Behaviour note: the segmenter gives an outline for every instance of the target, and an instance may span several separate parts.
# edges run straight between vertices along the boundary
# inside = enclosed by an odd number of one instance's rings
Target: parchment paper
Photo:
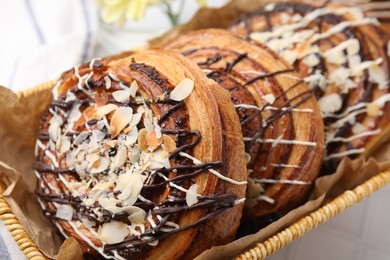
[[[34,148],[40,117],[48,105],[51,95],[50,87],[52,83],[47,83],[38,89],[16,94],[0,85],[0,182],[7,187],[3,195],[14,213],[38,247],[47,257],[54,258],[58,253],[58,259],[82,259],[81,249],[75,239],[71,238],[62,243],[61,239],[56,230],[49,220],[43,216],[41,208],[37,201],[34,191],[36,183],[36,178],[32,169],[34,158]],[[256,233],[241,238],[227,245],[215,247],[202,253],[197,259],[213,259],[230,258],[249,248],[255,244],[262,241],[303,217],[316,209],[325,202],[346,190],[352,188],[384,170],[390,168],[390,144],[383,141],[383,146],[379,148],[372,158],[367,161],[363,159],[355,160],[344,159],[334,174],[317,179],[314,190],[308,202],[302,206],[290,212],[282,218]],[[250,11],[269,1],[239,0],[232,2],[220,9],[201,9],[191,21],[150,42],[150,46],[156,46],[182,31],[211,27],[218,28],[225,28],[235,20],[241,14]]]

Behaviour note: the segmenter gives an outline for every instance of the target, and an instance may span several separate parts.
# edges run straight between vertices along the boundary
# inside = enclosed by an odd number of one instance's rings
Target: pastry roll
[[[94,59],[88,64],[81,65],[62,75],[53,90],[53,98],[47,111],[42,118],[36,148],[36,162],[34,166],[38,181],[36,192],[44,212],[65,237],[72,236],[77,239],[85,253],[92,256],[110,259],[191,259],[212,246],[226,243],[232,240],[238,227],[245,197],[246,181],[244,145],[239,121],[227,91],[205,77],[201,70],[176,51],[151,51],[114,59]]]
[[[291,66],[277,55],[262,45],[254,45],[240,39],[228,31],[217,29],[207,29],[182,34],[166,43],[165,47],[180,50],[185,56],[198,64],[209,78],[214,80],[231,93],[231,97],[240,118],[248,161],[248,185],[246,205],[244,209],[244,221],[254,232],[254,226],[263,225],[285,213],[306,199],[312,187],[312,183],[318,175],[322,159],[324,138],[323,133],[323,125],[317,102],[312,92]]]
[[[383,138],[389,130],[390,114],[389,95],[389,66],[390,44],[388,35],[381,27],[375,18],[366,17],[358,7],[349,7],[333,4],[318,5],[298,2],[272,3],[259,10],[245,16],[232,26],[231,30],[242,37],[265,44],[282,56],[292,65],[296,67],[315,93],[319,103],[324,121],[326,134],[326,152],[324,158],[323,173],[333,173],[343,157],[357,158],[369,156],[376,147],[385,141]]]

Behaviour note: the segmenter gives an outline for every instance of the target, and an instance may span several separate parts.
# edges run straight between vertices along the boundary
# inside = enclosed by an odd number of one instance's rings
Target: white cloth
[[[11,1],[0,0],[0,31],[1,35],[0,42],[0,84],[16,91],[36,85],[46,80],[58,77],[62,72],[71,68],[76,64],[84,62],[91,58],[96,42],[96,35],[98,27],[98,19],[97,10],[92,0],[15,0]]]

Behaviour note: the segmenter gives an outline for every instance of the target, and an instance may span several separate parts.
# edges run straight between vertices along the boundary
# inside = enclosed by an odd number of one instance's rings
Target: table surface
[[[386,224],[390,217],[390,186],[387,186],[362,202],[347,210],[303,237],[295,241],[267,259],[278,260],[308,260],[314,259],[318,260],[333,259],[354,259],[361,260],[365,259],[376,260],[381,260],[390,259],[390,225]],[[159,34],[165,29],[161,27],[151,32],[147,30],[130,31],[126,28],[122,30],[116,30],[109,26],[101,26],[99,29],[97,44],[95,49],[94,56],[99,57],[119,52],[142,44],[146,39]],[[26,259],[5,227],[0,221],[0,259],[12,259],[16,260]],[[215,6],[223,4],[224,0],[214,1]],[[186,11],[193,14],[194,10],[190,9]],[[192,15],[188,13],[188,18]]]

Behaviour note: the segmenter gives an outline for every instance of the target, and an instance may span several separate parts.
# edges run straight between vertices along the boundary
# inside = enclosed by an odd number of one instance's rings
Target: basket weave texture
[[[240,260],[257,259],[262,259],[274,253],[311,230],[342,212],[346,209],[356,204],[384,186],[390,183],[390,169],[373,177],[352,190],[348,190],[343,193],[322,207],[296,222],[282,231],[264,241],[257,244],[252,248],[244,252],[235,259]],[[2,195],[5,184],[0,182],[0,219],[5,224],[21,250],[25,255],[27,259],[36,260],[41,260],[46,259],[31,239],[12,211]],[[50,88],[54,85],[54,81],[50,81],[35,88],[18,93],[19,98],[24,98],[30,95],[46,89]]]

